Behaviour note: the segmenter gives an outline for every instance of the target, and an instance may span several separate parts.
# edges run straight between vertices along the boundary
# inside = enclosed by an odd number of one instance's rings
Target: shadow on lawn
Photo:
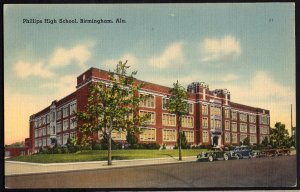
[[[125,160],[134,159],[127,156],[112,156],[112,160]],[[108,159],[108,157],[100,157],[99,160],[102,161],[107,161]]]
[[[176,160],[176,158],[169,154],[161,154],[167,156],[168,156]]]

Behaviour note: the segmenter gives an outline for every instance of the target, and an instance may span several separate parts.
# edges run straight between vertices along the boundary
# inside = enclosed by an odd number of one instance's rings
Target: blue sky
[[[59,99],[75,90],[77,76],[92,66],[102,69],[112,69],[120,59],[127,59],[132,68],[138,70],[138,78],[168,86],[177,80],[184,86],[194,81],[203,81],[209,84],[211,89],[226,88],[231,91],[231,99],[236,102],[269,109],[271,110],[271,125],[280,120],[290,128],[290,104],[295,105],[295,32],[294,3],[253,3],[251,4],[210,4],[110,5],[4,5],[4,18],[5,122],[5,142],[10,143],[28,136],[28,121],[29,115],[36,112],[49,105],[52,100]],[[110,19],[114,21],[118,18],[126,19],[126,24],[58,24],[24,24],[22,19],[48,19]]]

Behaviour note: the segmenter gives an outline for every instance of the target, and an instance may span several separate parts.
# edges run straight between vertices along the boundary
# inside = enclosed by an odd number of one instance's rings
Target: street
[[[291,156],[285,156],[265,158],[258,158],[237,160],[206,162],[189,162],[177,164],[151,165],[136,167],[127,167],[115,169],[91,170],[87,170],[57,173],[46,173],[25,175],[13,176],[5,176],[5,182],[6,188],[179,188],[224,187],[290,187],[296,185],[296,155]]]

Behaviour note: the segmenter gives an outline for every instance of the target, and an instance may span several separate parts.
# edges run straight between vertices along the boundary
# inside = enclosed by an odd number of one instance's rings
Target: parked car
[[[201,153],[197,155],[197,160],[199,161],[204,160],[211,161],[209,162],[216,160],[228,160],[230,156],[228,151],[224,151],[222,148],[218,147],[213,147],[212,149],[206,152],[201,152]]]
[[[230,156],[233,158],[240,159],[247,158],[251,158],[255,156],[255,154],[252,150],[252,149],[246,146],[241,146],[237,147],[233,150],[230,151]]]

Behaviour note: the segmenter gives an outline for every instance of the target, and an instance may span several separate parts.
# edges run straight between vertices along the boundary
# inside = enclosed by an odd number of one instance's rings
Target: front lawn
[[[102,161],[107,160],[107,150],[87,150],[82,152],[62,154],[37,154],[28,156],[24,156],[12,157],[5,160],[16,161],[28,162],[43,163],[52,163],[73,162],[96,161]],[[178,158],[178,150],[112,150],[112,160],[121,160],[134,159],[157,158],[165,158],[167,157]],[[199,153],[207,149],[182,149],[182,156],[195,156]]]

